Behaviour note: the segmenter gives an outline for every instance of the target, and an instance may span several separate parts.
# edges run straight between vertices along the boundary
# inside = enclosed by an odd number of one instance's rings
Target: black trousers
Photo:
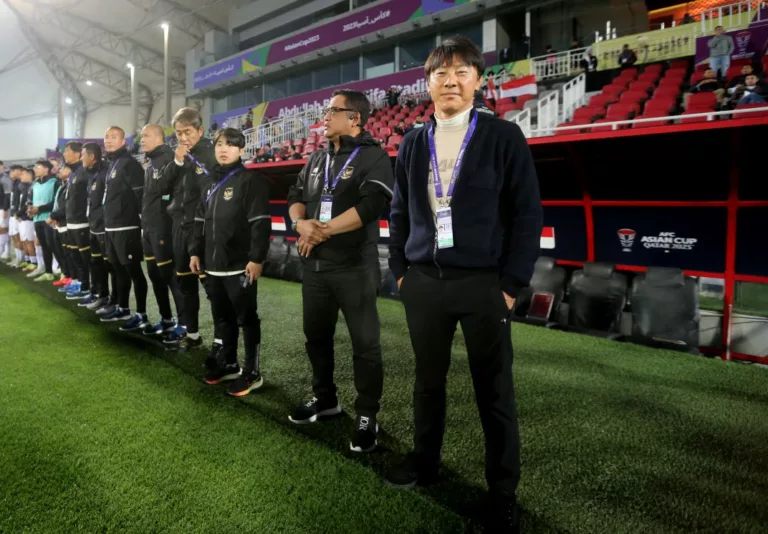
[[[380,340],[380,326],[377,307],[377,299],[380,280],[380,270],[378,261],[367,261],[358,266],[323,272],[315,272],[305,268],[302,287],[303,305],[303,322],[306,341],[306,348],[313,371],[313,392],[318,399],[327,402],[334,402],[337,390],[334,380],[334,339],[339,309],[344,314],[353,346],[353,364],[354,380],[357,396],[355,407],[357,414],[370,417],[375,416],[379,411],[383,385],[383,371]]]
[[[115,278],[117,286],[117,305],[123,309],[129,309],[129,300],[132,284],[134,290],[136,305],[136,313],[142,314],[146,312],[146,304],[148,289],[148,285],[141,266],[141,260],[143,256],[141,249],[141,237],[139,229],[129,230],[106,233],[106,239],[107,257],[115,273]]]
[[[199,294],[199,288],[200,278],[191,272],[189,265],[190,258],[187,252],[186,241],[180,221],[174,220],[172,228],[175,273],[178,281],[179,292],[183,301],[182,308],[178,310],[180,324],[186,327],[187,332],[194,334],[199,331],[199,309],[200,305]]]
[[[52,254],[53,250],[53,236],[52,232],[55,231],[43,221],[33,223],[36,235],[42,249],[44,262],[45,273],[52,274],[52,264],[53,258]]]
[[[90,232],[91,256],[92,292],[102,299],[110,296],[109,285],[109,281],[110,273],[112,278],[113,302],[117,301],[115,276],[111,266],[106,259],[106,238],[104,233],[95,234]]]
[[[237,354],[239,329],[243,329],[245,356],[243,372],[247,374],[260,371],[260,356],[261,328],[257,308],[257,300],[258,294],[257,281],[244,287],[245,275],[219,276],[208,275],[205,282],[207,290],[210,296],[213,313],[219,318],[219,331],[223,344],[219,358],[227,364],[237,363]]]
[[[78,274],[78,278],[81,283],[81,290],[88,293],[91,289],[91,275],[90,271],[91,257],[90,231],[88,227],[81,229],[68,229],[72,244],[72,256],[76,264]]]
[[[415,451],[422,462],[436,465],[439,461],[445,428],[446,408],[446,381],[451,359],[451,348],[457,324],[462,324],[476,399],[485,436],[486,476],[490,489],[508,496],[515,495],[520,476],[519,436],[512,371],[513,355],[509,314],[498,280],[498,273],[463,274],[451,280],[437,278],[436,268],[413,266],[407,272],[401,285],[401,293],[416,362],[416,375],[414,395]]]
[[[58,230],[54,233],[53,240],[53,256],[57,259],[60,268],[65,278],[75,278],[75,273],[72,268],[67,254],[65,248],[67,246],[64,240],[67,232],[61,234]]]

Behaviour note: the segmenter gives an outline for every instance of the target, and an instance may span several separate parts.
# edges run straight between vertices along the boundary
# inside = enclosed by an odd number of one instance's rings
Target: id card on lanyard
[[[116,168],[120,160],[127,156],[123,155],[114,161],[112,165],[111,165],[105,178],[104,192],[102,202],[102,206],[106,203],[108,184],[112,178],[114,173],[116,173]]]
[[[428,138],[433,181],[437,203],[436,216],[437,244],[439,249],[453,248],[454,244],[452,217],[452,211],[450,205],[454,190],[461,168],[466,149],[474,133],[477,123],[477,112],[476,112],[470,123],[454,164],[453,172],[447,193],[444,197],[434,138],[434,124],[428,130]]]
[[[221,187],[230,179],[235,175],[242,171],[244,167],[241,165],[234,169],[229,173],[210,190],[207,196],[205,202],[207,206],[210,200]]]
[[[342,168],[336,176],[332,184],[330,182],[330,166],[331,158],[329,153],[326,156],[325,177],[324,188],[321,198],[320,211],[318,220],[325,223],[332,219],[333,191],[337,185],[342,175],[358,154],[361,148],[360,145],[354,149]]]

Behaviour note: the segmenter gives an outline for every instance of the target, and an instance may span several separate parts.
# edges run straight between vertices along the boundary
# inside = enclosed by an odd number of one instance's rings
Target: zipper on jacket
[[[213,218],[212,227],[212,238],[215,242],[216,234],[215,229],[215,225],[216,217],[215,212],[217,205],[218,195],[218,191],[214,198],[214,202],[212,212],[212,220]],[[217,248],[214,241],[212,261],[212,268],[215,268],[216,262],[216,250]]]
[[[438,269],[438,275],[441,280],[442,278],[442,270],[437,260],[438,244],[438,234],[436,224],[435,229],[433,249],[433,261],[435,265]]]

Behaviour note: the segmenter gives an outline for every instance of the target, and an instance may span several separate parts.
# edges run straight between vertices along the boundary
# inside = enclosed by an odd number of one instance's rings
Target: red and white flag
[[[497,100],[500,98],[498,89],[495,84],[491,75],[487,79],[487,85],[484,96],[486,100]]]
[[[499,98],[503,98],[518,97],[524,95],[536,95],[538,91],[536,81],[536,75],[529,75],[520,78],[514,79],[502,84],[499,93]]]
[[[543,227],[540,240],[540,249],[554,249],[556,245],[555,244],[555,227]]]

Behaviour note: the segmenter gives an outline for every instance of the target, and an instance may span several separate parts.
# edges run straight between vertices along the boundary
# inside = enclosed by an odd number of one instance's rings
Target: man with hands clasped
[[[363,93],[347,89],[334,92],[324,117],[325,136],[330,140],[328,150],[313,153],[288,195],[289,213],[295,231],[299,232],[298,248],[305,265],[302,287],[305,344],[312,369],[314,398],[301,404],[288,418],[294,424],[307,424],[341,413],[334,377],[334,339],[339,309],[344,315],[352,341],[354,379],[357,395],[355,406],[357,417],[350,445],[354,452],[370,452],[377,446],[377,420],[383,384],[379,318],[376,305],[380,279],[377,244],[379,239],[379,220],[392,197],[393,173],[390,159],[370,134],[362,129],[370,114],[370,103]]]

